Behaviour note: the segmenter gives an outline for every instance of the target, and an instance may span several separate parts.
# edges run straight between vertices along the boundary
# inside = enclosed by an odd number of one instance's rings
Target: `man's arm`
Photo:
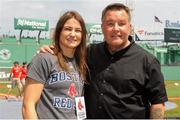
[[[161,104],[155,104],[151,105],[150,112],[150,119],[163,119],[164,117],[165,106],[164,103],[159,103]]]
[[[10,74],[8,80],[10,81],[12,77],[12,73],[13,75],[12,70],[14,68],[11,68]]]
[[[19,71],[19,75],[18,77],[20,80],[22,73],[22,69],[20,73]]]
[[[54,54],[54,50],[53,52],[54,46],[52,45],[44,45],[40,47],[38,52],[44,53],[48,52],[52,54]]]

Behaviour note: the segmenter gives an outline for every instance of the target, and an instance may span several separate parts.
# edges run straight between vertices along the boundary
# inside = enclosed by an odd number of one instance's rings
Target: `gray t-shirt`
[[[56,56],[52,55],[49,53],[41,53],[36,56],[35,56],[31,62],[28,66],[28,72],[27,76],[45,85],[41,95],[40,99],[37,104],[36,107],[37,114],[40,119],[76,119],[75,108],[75,96],[82,96],[83,86],[84,83],[80,79],[77,69],[72,69],[74,70],[70,73],[66,73],[68,72],[62,70],[60,67]],[[74,67],[75,59],[69,59],[68,62],[69,67],[72,68],[77,68],[78,67]]]

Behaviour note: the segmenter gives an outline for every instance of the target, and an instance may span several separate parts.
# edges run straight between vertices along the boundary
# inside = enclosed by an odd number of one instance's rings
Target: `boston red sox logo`
[[[71,83],[71,84],[68,91],[68,95],[72,97],[74,97],[78,94],[77,93],[75,86],[75,83]]]
[[[84,108],[84,107],[80,99],[79,98],[78,105],[78,109],[81,110]]]

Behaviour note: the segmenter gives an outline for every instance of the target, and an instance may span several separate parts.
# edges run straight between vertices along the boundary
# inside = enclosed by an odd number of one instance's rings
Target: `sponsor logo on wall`
[[[10,50],[6,49],[2,49],[1,51],[0,49],[0,59],[5,60],[9,60],[11,56],[11,54]]]

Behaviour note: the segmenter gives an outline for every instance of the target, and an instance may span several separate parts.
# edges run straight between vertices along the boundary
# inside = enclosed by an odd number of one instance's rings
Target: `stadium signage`
[[[150,32],[146,31],[145,30],[144,35],[164,35],[164,33],[162,32]]]
[[[135,27],[134,32],[135,32],[137,37],[138,37],[138,40],[151,41],[155,40],[156,41],[162,41],[164,38],[164,30],[163,32],[164,28],[163,26],[159,26],[153,25],[155,26],[147,26],[139,27]]]
[[[102,33],[101,25],[97,23],[86,23],[86,27],[89,34],[97,34],[101,35]]]
[[[21,18],[14,18],[14,27],[15,29],[28,30],[37,30],[48,31],[49,27],[49,24],[48,20],[43,20],[35,19]]]
[[[101,25],[92,25],[89,30],[91,32],[89,33],[96,34],[102,34]]]
[[[11,54],[10,50],[6,49],[2,49],[1,51],[0,49],[0,57],[2,60],[6,60],[10,59],[11,55]]]
[[[9,78],[10,74],[11,73],[1,72],[0,73],[0,79],[5,78]]]
[[[180,29],[173,29],[165,28],[164,31],[165,35],[164,36],[165,42],[180,42]]]
[[[180,21],[172,22],[169,20],[165,20],[165,27],[168,28],[180,28]]]

